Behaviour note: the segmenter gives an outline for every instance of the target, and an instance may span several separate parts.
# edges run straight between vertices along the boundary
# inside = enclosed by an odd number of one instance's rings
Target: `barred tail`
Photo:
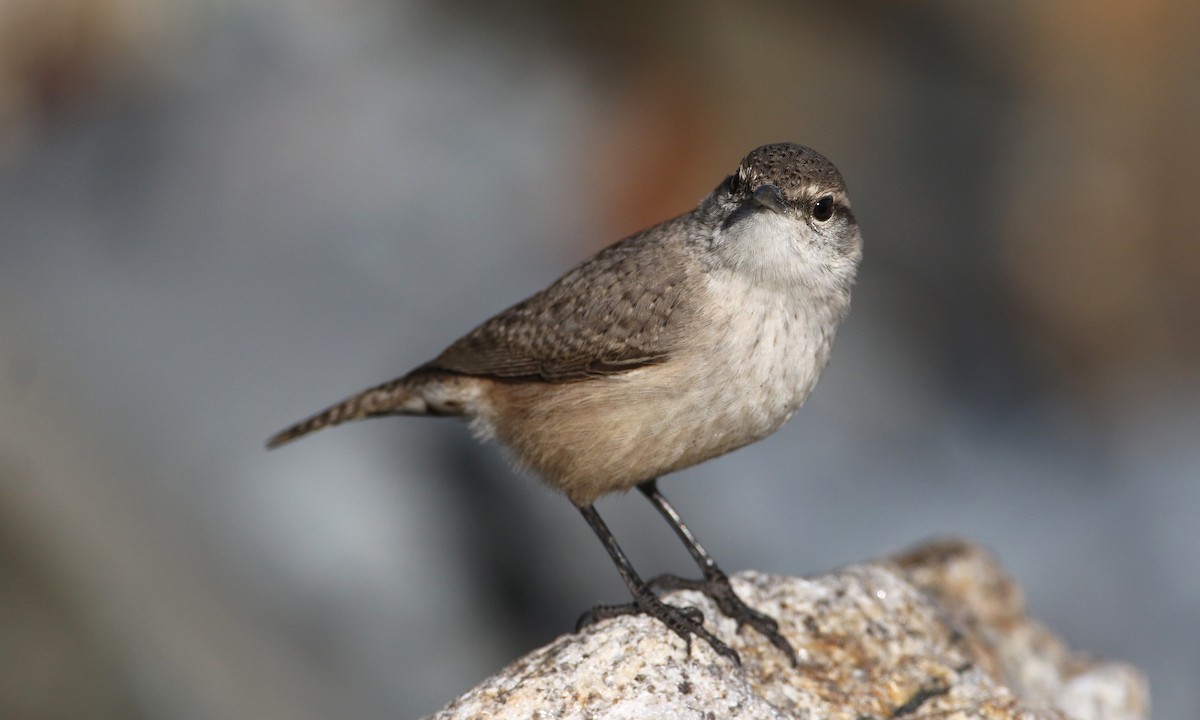
[[[272,449],[313,432],[346,422],[365,418],[396,414],[425,414],[431,412],[426,400],[419,392],[420,382],[413,382],[410,375],[363,391],[304,420],[281,431],[267,440],[266,447]]]

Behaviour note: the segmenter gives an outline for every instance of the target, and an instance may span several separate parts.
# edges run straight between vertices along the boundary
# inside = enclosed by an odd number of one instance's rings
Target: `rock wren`
[[[839,170],[816,151],[792,143],[758,147],[694,210],[622,240],[581,263],[545,289],[484,322],[433,359],[400,378],[359,393],[275,435],[266,443],[272,448],[319,429],[357,419],[390,415],[433,415],[466,417],[477,437],[498,439],[510,451],[513,461],[568,497],[600,538],[633,596],[631,604],[599,606],[581,616],[578,627],[621,614],[647,614],[660,620],[688,643],[697,636],[737,663],[738,654],[704,628],[699,610],[663,603],[650,588],[695,588],[712,597],[723,613],[761,632],[795,663],[796,655],[773,619],[745,605],[657,487],[657,478],[757,441],[776,431],[804,403],[828,360],[838,325],[847,313],[863,242]],[[592,505],[600,496],[637,487],[673,526],[704,574],[701,581],[662,575],[649,583],[641,579]]]

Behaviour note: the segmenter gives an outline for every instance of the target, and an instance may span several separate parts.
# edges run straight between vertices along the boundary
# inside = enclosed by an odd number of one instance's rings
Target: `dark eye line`
[[[847,207],[830,192],[826,192],[815,199],[809,201],[807,214],[818,222],[827,223],[836,217],[842,215],[847,211]],[[723,184],[723,189],[730,195],[740,195],[747,189],[748,184],[739,169],[727,177]],[[817,209],[823,205],[823,210]]]

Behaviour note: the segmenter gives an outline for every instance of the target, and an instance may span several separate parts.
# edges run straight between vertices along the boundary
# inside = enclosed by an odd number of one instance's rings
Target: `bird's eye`
[[[736,172],[729,176],[726,181],[726,188],[729,194],[738,194],[743,188],[744,184],[740,172]]]
[[[834,201],[832,195],[825,195],[818,199],[812,206],[812,217],[819,222],[824,222],[830,220],[834,213]]]

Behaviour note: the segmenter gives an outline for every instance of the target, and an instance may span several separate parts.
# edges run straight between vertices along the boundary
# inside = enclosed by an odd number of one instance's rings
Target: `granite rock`
[[[708,628],[741,654],[740,669],[699,640],[688,644],[650,617],[623,617],[596,624],[577,634],[565,635],[522,658],[456,700],[433,717],[439,720],[466,718],[712,719],[729,718],[946,718],[1118,720],[1147,719],[1149,702],[1144,678],[1129,665],[1091,659],[1077,653],[1025,614],[1022,591],[990,555],[972,544],[947,540],[932,543],[892,558],[849,566],[817,578],[801,579],[746,572],[733,577],[734,588],[748,604],[775,617],[799,655],[799,667],[793,668],[784,656],[751,628],[741,631],[699,592],[679,591],[663,595],[671,602],[701,608]]]

